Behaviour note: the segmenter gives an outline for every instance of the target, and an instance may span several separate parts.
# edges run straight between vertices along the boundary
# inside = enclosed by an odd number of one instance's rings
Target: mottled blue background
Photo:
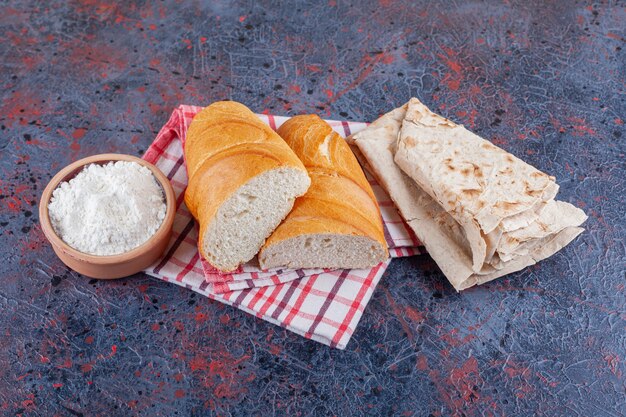
[[[313,415],[488,416],[493,415],[622,416],[626,414],[625,162],[626,4],[622,1],[585,2],[563,1],[400,1],[216,2],[82,0],[78,1],[2,1],[0,8],[0,158],[0,414],[31,416]],[[556,177],[562,189],[558,197],[588,212],[587,232],[555,257],[493,283],[457,294],[427,256],[392,261],[346,351],[334,350],[177,287],[139,275],[114,282],[96,282],[68,270],[56,258],[38,226],[37,205],[41,191],[53,174],[71,161],[94,153],[119,152],[141,155],[178,103],[202,105],[228,98],[243,102],[256,111],[287,115],[314,112],[328,118],[371,121],[381,113],[404,103],[411,95]]]

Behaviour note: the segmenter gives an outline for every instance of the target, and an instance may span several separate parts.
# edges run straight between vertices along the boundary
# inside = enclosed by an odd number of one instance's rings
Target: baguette
[[[372,190],[348,144],[325,122],[316,115],[295,116],[280,127],[278,132],[305,165],[311,178],[311,186],[306,194],[296,200],[293,210],[268,239],[259,255],[259,263],[263,269],[282,266],[294,268],[364,268],[371,267],[387,259],[388,253],[379,208]]]
[[[292,209],[296,197],[303,195],[309,187],[310,181],[306,169],[285,141],[245,106],[236,102],[223,101],[214,103],[204,109],[195,116],[189,128],[184,149],[189,181],[185,196],[185,203],[200,225],[198,247],[203,257],[216,268],[223,271],[232,271],[255,256],[266,239]]]

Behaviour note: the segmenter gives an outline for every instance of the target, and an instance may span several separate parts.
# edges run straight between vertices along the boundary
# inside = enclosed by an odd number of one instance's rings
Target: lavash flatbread
[[[525,213],[543,202],[553,199],[558,190],[555,179],[475,134],[443,117],[432,112],[417,99],[412,99],[409,103],[398,141],[394,162],[444,207],[457,220],[470,217],[477,221],[483,233],[489,233],[505,219]]]
[[[479,272],[486,260],[490,258],[485,235],[492,233],[506,218],[518,220],[506,229],[515,228],[515,223],[526,224],[541,204],[554,198],[558,188],[553,178],[453,122],[432,112],[417,99],[412,99],[409,103],[399,136],[394,160],[413,180],[442,206],[463,228],[472,248],[474,272]]]
[[[483,263],[478,271],[474,270],[471,246],[461,225],[427,192],[418,186],[394,161],[397,140],[402,128],[402,122],[409,106],[420,102],[413,98],[410,102],[382,116],[365,129],[350,136],[347,140],[357,146],[367,161],[371,171],[388,193],[402,215],[453,286],[458,291],[477,285],[522,269],[552,255],[573,240],[583,229],[576,227],[584,221],[580,219],[580,210],[566,203],[559,202],[558,210],[565,208],[560,204],[567,204],[566,217],[571,216],[571,208],[577,211],[575,220],[569,221],[573,226],[565,226],[554,232],[534,241],[534,246],[528,246],[526,253],[513,257],[507,262],[501,261],[495,251],[503,238],[511,230],[524,230],[514,237],[522,241],[521,246],[527,242],[522,240],[532,234],[535,230],[525,230],[540,217],[541,208],[548,203],[531,204],[528,209],[504,218],[511,220],[506,227],[497,226],[490,233],[497,237],[496,242],[484,243],[485,259],[490,251],[492,256],[497,258],[496,267]],[[514,242],[508,242],[507,248],[513,246]]]
[[[568,227],[577,226],[583,223],[587,217],[583,211],[566,202],[551,200],[544,207],[536,220],[527,226],[510,232],[504,233],[499,243],[497,250],[502,261],[507,261],[515,257],[515,254],[520,255],[524,255],[528,253],[536,246],[539,239],[555,234]]]

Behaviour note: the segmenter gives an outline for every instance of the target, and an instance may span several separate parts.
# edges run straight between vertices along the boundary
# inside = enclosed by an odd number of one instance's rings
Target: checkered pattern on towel
[[[343,350],[351,337],[375,288],[390,260],[370,269],[354,270],[279,270],[263,271],[253,263],[248,263],[232,273],[220,273],[202,259],[197,249],[198,227],[183,201],[187,182],[187,176],[183,154],[184,142],[189,124],[201,107],[181,105],[173,113],[145,154],[144,159],[156,165],[169,178],[177,197],[177,211],[174,222],[172,239],[163,257],[144,271],[154,277],[186,287],[212,299],[235,307],[306,337]],[[387,242],[391,257],[411,256],[419,253],[417,238],[401,218],[387,194],[370,175],[366,173],[381,208]],[[343,137],[364,128],[366,123],[339,121],[327,121]],[[288,118],[269,115],[257,115],[275,130]]]

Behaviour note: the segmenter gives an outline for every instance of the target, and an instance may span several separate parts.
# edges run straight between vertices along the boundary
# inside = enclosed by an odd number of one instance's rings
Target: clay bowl
[[[174,192],[169,181],[157,167],[135,156],[120,154],[100,154],[81,159],[69,165],[56,174],[48,184],[43,192],[40,202],[39,209],[40,222],[43,231],[57,255],[65,265],[78,272],[89,277],[101,279],[113,279],[132,275],[146,268],[153,263],[162,255],[170,240],[173,222],[176,209]],[[162,224],[155,234],[146,242],[133,250],[117,255],[100,256],[83,253],[69,246],[54,231],[48,213],[48,205],[53,192],[61,182],[70,180],[80,172],[86,164],[105,164],[111,161],[129,161],[139,163],[150,170],[162,187],[166,200],[166,213]]]

